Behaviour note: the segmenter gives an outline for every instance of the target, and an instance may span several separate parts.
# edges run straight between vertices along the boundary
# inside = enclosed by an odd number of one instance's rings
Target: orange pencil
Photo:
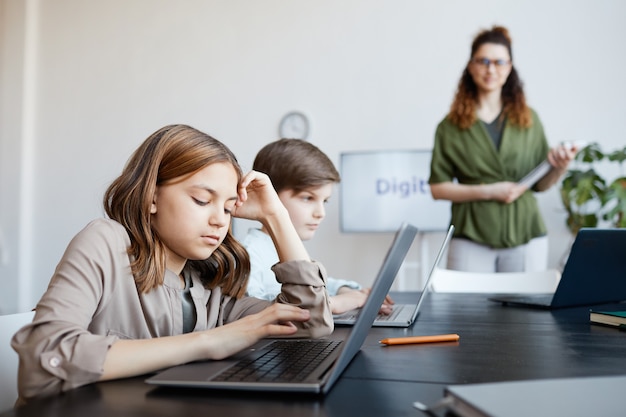
[[[444,334],[440,335],[418,336],[408,337],[390,338],[382,339],[379,343],[387,345],[410,344],[423,343],[446,342],[454,341],[458,341],[460,337],[458,334]]]

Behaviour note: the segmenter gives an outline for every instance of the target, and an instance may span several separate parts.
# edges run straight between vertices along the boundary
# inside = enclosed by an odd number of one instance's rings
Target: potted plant
[[[623,171],[623,163],[626,159],[626,147],[605,155],[598,143],[592,143],[582,148],[577,154],[572,167],[563,177],[561,187],[561,198],[567,213],[566,225],[575,236],[581,227],[597,227],[601,220],[606,222],[613,227],[626,227],[626,178]],[[619,162],[620,176],[609,183],[596,169],[597,163],[605,159],[611,162]]]

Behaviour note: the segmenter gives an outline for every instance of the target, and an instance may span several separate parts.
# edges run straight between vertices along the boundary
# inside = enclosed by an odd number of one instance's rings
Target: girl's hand
[[[103,367],[104,371],[100,379],[106,380],[138,375],[173,366],[198,360],[212,359],[217,360],[226,358],[252,345],[261,339],[266,337],[290,335],[295,333],[297,329],[293,322],[302,322],[310,320],[310,311],[292,305],[275,303],[259,313],[244,317],[234,322],[208,330],[179,335],[146,339],[118,339],[109,349]]]
[[[262,338],[293,335],[297,330],[294,321],[304,322],[310,320],[310,311],[292,305],[276,303],[258,313],[244,317],[234,322],[205,331],[206,335],[206,342],[205,346],[206,358],[217,360],[226,358],[252,345]]]
[[[255,171],[251,171],[243,177],[238,189],[238,199],[232,214],[236,217],[254,220],[261,220],[267,216],[272,215],[279,211],[282,206],[277,194],[274,189],[268,176],[265,174]]]
[[[247,219],[260,221],[271,237],[277,250],[280,262],[285,262],[295,260],[311,260],[290,218],[289,213],[279,198],[267,175],[256,171],[252,171],[244,176],[238,190],[238,199],[232,212],[232,216]]]

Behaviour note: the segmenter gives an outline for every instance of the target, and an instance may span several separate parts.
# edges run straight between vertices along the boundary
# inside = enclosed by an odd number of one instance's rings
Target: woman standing
[[[576,147],[560,146],[550,149],[541,123],[536,113],[527,105],[521,81],[513,64],[511,42],[507,29],[498,25],[479,33],[472,42],[470,59],[464,71],[449,113],[437,127],[429,182],[433,198],[452,201],[452,223],[457,228],[450,246],[447,267],[451,269],[485,272],[505,272],[543,270],[547,268],[547,231],[532,191],[543,191],[554,185],[565,171],[576,152]],[[547,158],[551,166],[550,170],[530,188],[517,182]]]

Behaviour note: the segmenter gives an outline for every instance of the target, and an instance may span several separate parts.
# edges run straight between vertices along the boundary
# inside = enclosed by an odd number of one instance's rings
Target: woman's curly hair
[[[473,125],[477,119],[476,112],[478,101],[478,89],[468,69],[470,63],[476,52],[483,44],[490,43],[504,45],[508,50],[509,54],[512,60],[511,40],[507,28],[500,26],[494,26],[490,29],[480,31],[474,39],[472,44],[470,60],[466,66],[458,85],[457,91],[449,112],[448,117],[452,123],[462,129],[466,129]],[[530,109],[527,105],[523,89],[523,84],[514,66],[513,66],[501,93],[503,105],[502,115],[507,118],[512,124],[522,128],[529,128],[533,122]]]

